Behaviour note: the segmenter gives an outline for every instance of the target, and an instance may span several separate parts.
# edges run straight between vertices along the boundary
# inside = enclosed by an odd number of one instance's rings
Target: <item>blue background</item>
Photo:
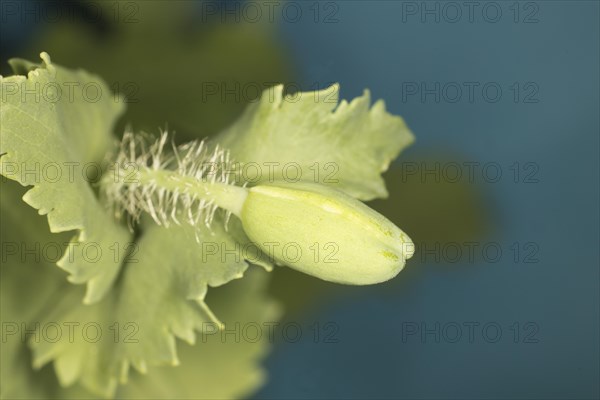
[[[338,343],[314,343],[312,335],[305,335],[299,343],[282,343],[268,360],[271,381],[256,398],[383,398],[599,398],[599,158],[599,6],[593,1],[536,1],[535,23],[514,23],[511,2],[496,2],[503,13],[498,23],[487,22],[476,10],[472,24],[465,13],[457,23],[434,22],[434,16],[404,15],[401,1],[338,1],[337,23],[316,24],[306,18],[297,23],[283,23],[281,29],[308,86],[339,80],[344,98],[352,98],[368,87],[376,98],[384,98],[391,112],[402,115],[415,133],[418,141],[406,154],[410,159],[428,155],[432,149],[464,156],[458,161],[499,162],[505,175],[496,184],[480,184],[493,230],[484,240],[500,243],[505,253],[499,263],[470,263],[464,268],[433,263],[408,266],[396,279],[408,281],[394,286],[394,292],[363,288],[307,317],[309,321],[336,322]],[[455,103],[417,95],[402,97],[402,87],[409,82],[444,83],[453,82],[498,82],[504,93],[497,103],[488,102],[476,89],[473,104],[464,97]],[[512,241],[537,243],[539,263],[514,263],[508,252]],[[507,167],[516,162],[538,164],[537,183],[515,185]],[[509,86],[515,82],[535,82],[539,88],[537,103],[514,103]],[[436,321],[449,330],[436,343],[434,334],[401,336],[411,322],[434,329]],[[513,343],[512,323],[519,322],[522,335],[533,330],[531,322],[540,329],[533,337],[538,343]],[[486,338],[480,330],[487,323],[498,323],[504,331],[496,344],[491,327]],[[453,344],[452,322],[463,325],[462,338]],[[468,339],[467,322],[480,323],[471,344]],[[446,100],[455,96],[449,91]]]

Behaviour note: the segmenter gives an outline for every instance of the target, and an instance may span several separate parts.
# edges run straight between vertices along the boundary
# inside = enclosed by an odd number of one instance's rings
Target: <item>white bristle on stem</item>
[[[128,216],[130,225],[137,223],[144,212],[150,215],[157,224],[168,227],[171,223],[178,224],[185,222],[197,227],[200,222],[210,228],[218,207],[226,209],[224,219],[226,226],[232,212],[238,214],[247,192],[245,188],[234,185],[229,152],[217,145],[212,147],[205,141],[194,141],[178,146],[171,141],[171,149],[167,149],[168,133],[163,131],[158,139],[153,139],[146,135],[136,135],[131,132],[125,132],[114,164],[113,173],[105,175],[102,182],[101,192],[117,218]]]

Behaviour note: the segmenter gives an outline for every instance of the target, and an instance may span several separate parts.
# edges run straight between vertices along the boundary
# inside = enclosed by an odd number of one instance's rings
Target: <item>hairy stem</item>
[[[218,182],[207,182],[203,180],[188,176],[182,176],[177,171],[161,170],[156,170],[143,168],[138,171],[138,182],[142,185],[154,185],[159,188],[172,192],[186,193],[192,196],[209,201],[239,217],[241,212],[242,207],[248,193],[246,188]]]

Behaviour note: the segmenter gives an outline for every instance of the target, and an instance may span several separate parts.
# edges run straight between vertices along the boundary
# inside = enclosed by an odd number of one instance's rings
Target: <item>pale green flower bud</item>
[[[247,236],[263,251],[278,263],[324,280],[347,284],[365,285],[386,281],[396,276],[414,252],[414,246],[410,238],[390,221],[361,202],[340,191],[318,184],[283,183],[270,185],[261,185],[250,188],[240,211],[241,220]]]

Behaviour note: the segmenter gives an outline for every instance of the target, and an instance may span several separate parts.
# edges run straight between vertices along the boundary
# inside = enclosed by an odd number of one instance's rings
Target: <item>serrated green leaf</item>
[[[265,333],[258,341],[242,340],[235,341],[234,335],[230,334],[224,338],[220,332],[215,333],[211,331],[193,346],[184,345],[181,357],[181,365],[175,368],[156,368],[147,376],[136,374],[127,385],[123,386],[116,395],[120,399],[205,399],[221,399],[242,398],[249,395],[265,381],[265,374],[259,363],[269,347],[269,337]],[[217,315],[221,316],[226,329],[240,331],[247,324],[255,324],[265,329],[266,323],[275,323],[280,313],[278,306],[265,292],[269,276],[258,269],[250,269],[243,278],[210,292],[208,300]]]
[[[118,272],[122,260],[109,254],[114,245],[124,247],[130,236],[127,230],[117,224],[98,202],[87,179],[86,166],[98,167],[112,141],[111,129],[116,119],[123,111],[123,105],[115,100],[109,89],[99,78],[82,71],[72,71],[53,65],[47,53],[41,53],[43,63],[38,66],[22,60],[15,60],[11,62],[16,71],[29,71],[27,76],[0,77],[0,95],[2,102],[0,113],[0,174],[25,186],[33,186],[22,199],[47,217],[51,232],[80,231],[57,264],[70,273],[69,280],[74,283],[87,283],[86,302],[91,303],[97,301],[108,291]],[[94,97],[83,89],[87,85],[97,91]],[[91,248],[102,253],[86,253]]]
[[[260,364],[269,347],[270,339],[266,333],[258,340],[235,340],[230,333],[224,340],[220,332],[211,331],[192,345],[185,343],[181,344],[181,364],[175,367],[165,366],[151,367],[148,374],[132,373],[127,384],[118,387],[115,397],[119,399],[179,399],[200,400],[244,398],[259,388],[266,380],[266,373]],[[273,326],[281,313],[279,305],[265,292],[270,276],[256,268],[246,273],[244,278],[236,281],[210,292],[209,301],[216,313],[221,316],[227,329],[242,329],[247,324],[257,324],[262,327]],[[71,399],[98,398],[78,385],[53,391],[51,396],[46,391],[44,397]]]
[[[72,399],[97,398],[99,394],[108,394],[105,385],[112,378],[101,369],[112,364],[111,360],[101,355],[111,356],[122,350],[117,348],[127,339],[139,339],[140,330],[132,336],[133,330],[125,328],[125,323],[118,324],[119,340],[115,341],[115,323],[119,318],[111,314],[117,310],[113,291],[100,303],[86,306],[81,304],[82,288],[70,285],[62,279],[62,273],[39,254],[30,253],[24,261],[20,251],[15,252],[11,246],[9,254],[4,253],[0,270],[0,314],[4,327],[17,323],[19,332],[12,334],[5,332],[0,350],[0,399]],[[202,336],[193,346],[184,344],[180,354],[181,365],[176,368],[166,367],[154,367],[149,375],[133,374],[129,382],[117,389],[117,397],[122,399],[173,398],[190,399],[237,398],[242,397],[257,389],[266,376],[258,364],[268,349],[267,336],[256,342],[222,341],[219,333]],[[208,301],[227,327],[250,322],[261,324],[275,321],[279,314],[277,305],[265,293],[268,275],[257,270],[248,272],[244,278],[211,292]],[[5,250],[9,249],[8,243],[25,244],[27,249],[44,248],[68,239],[68,234],[51,234],[43,218],[20,200],[25,190],[15,182],[2,183],[0,194],[1,231]],[[34,332],[36,324],[41,328],[28,339],[38,351],[48,347],[49,354],[60,359],[60,366],[54,367],[64,384],[80,382],[65,388],[59,386],[52,369],[34,370],[31,366],[31,355],[26,341],[21,339],[21,323]],[[102,337],[109,340],[94,343],[82,341],[83,327],[89,323],[88,336],[92,340],[97,325],[104,328]],[[51,347],[54,336],[50,323],[59,325],[66,340]],[[69,325],[64,324],[74,322],[80,324],[73,327],[73,343],[69,343]],[[146,302],[141,308],[151,317],[153,311]],[[98,389],[94,394],[82,388],[82,384]],[[221,274],[227,280],[233,271]],[[116,378],[120,371],[113,368],[112,372]],[[216,285],[221,282],[216,278],[210,281]],[[140,269],[134,276],[144,272]]]
[[[176,363],[175,337],[193,342],[197,330],[206,322],[213,322],[214,317],[203,301],[207,285],[217,286],[240,276],[248,264],[238,255],[239,262],[219,263],[209,260],[211,266],[201,265],[193,257],[199,257],[201,246],[195,239],[196,233],[189,227],[160,228],[155,226],[145,226],[138,249],[131,257],[137,257],[139,263],[125,265],[126,272],[115,289],[107,285],[102,292],[109,291],[100,301],[90,305],[81,305],[82,287],[62,286],[59,297],[40,306],[41,311],[36,321],[42,328],[35,334],[43,339],[29,342],[34,352],[33,363],[38,368],[52,363],[61,385],[68,386],[68,390],[60,389],[50,380],[51,390],[39,384],[40,397],[48,396],[48,389],[58,397],[81,397],[78,386],[83,386],[97,395],[110,396],[117,386],[119,379],[126,377],[129,363],[141,369],[163,363]],[[20,92],[12,103],[3,101],[2,151],[9,153],[2,157],[3,167],[20,163],[22,159],[38,162],[98,162],[110,143],[110,129],[119,110],[111,104],[100,104],[78,103],[74,100],[50,104],[42,97],[39,102],[18,101]],[[68,229],[78,229],[77,220],[83,218],[86,230],[111,235],[112,219],[101,213],[91,187],[75,177],[75,182],[34,182],[48,193],[53,203],[43,206],[53,211],[49,214],[51,228],[56,232],[66,224],[56,217],[57,211],[64,211],[64,217],[72,217]],[[20,60],[12,63],[17,72],[29,73],[29,77],[3,78],[3,99],[10,99],[11,92],[4,91],[16,80],[25,85],[40,83],[89,82],[92,76],[84,72],[73,72],[51,64],[48,56],[44,54],[42,66]],[[55,378],[47,367],[40,371],[28,370],[30,356],[24,344],[20,343],[14,357],[4,358],[15,375],[10,377],[15,383],[7,393],[34,396],[23,385],[28,376]],[[254,363],[242,364],[245,376],[230,388],[213,385],[209,393],[256,385],[260,371]],[[139,342],[128,346],[113,340],[115,332],[109,330],[116,323],[122,328],[134,321],[140,334]],[[65,335],[57,341],[44,340],[43,327],[58,325],[66,332],[73,323],[77,324],[74,338]],[[211,241],[230,249],[235,248],[237,242],[214,224]],[[125,255],[126,242],[113,241],[101,247],[113,258],[116,250],[120,261]],[[92,333],[97,325],[103,329],[101,340],[93,341],[83,340],[81,330],[88,323]],[[17,111],[30,118],[33,129],[22,130],[23,125],[15,121],[10,125],[5,124],[6,116],[13,118]],[[7,170],[7,175],[24,185],[32,182],[19,180],[19,171]],[[237,237],[247,240],[243,234],[233,219],[230,224]],[[162,249],[182,249],[190,250],[175,257]],[[26,137],[28,141],[15,144],[7,139],[6,132],[19,139]],[[90,132],[91,136],[106,135],[106,144],[99,138],[87,137],[80,132]],[[4,129],[19,125],[18,135]],[[39,127],[35,126],[40,115],[47,119]],[[256,260],[257,265],[269,266],[266,261]],[[2,280],[12,286],[13,278]],[[72,211],[67,208],[69,204],[76,204]],[[54,270],[60,283],[60,271]],[[17,304],[19,294],[13,290]],[[73,203],[71,196],[80,201]],[[46,129],[57,124],[55,129]],[[11,211],[19,209],[9,206]]]
[[[162,227],[151,223],[145,225],[144,232],[135,249],[130,253],[123,277],[115,287],[101,302],[91,305],[77,304],[75,300],[79,294],[76,290],[69,290],[41,323],[42,327],[52,323],[66,325],[71,321],[77,321],[82,328],[87,324],[95,335],[99,328],[104,332],[99,340],[91,341],[80,335],[71,340],[66,336],[55,342],[45,341],[31,344],[34,354],[34,363],[38,368],[52,361],[59,379],[64,387],[78,382],[92,392],[108,398],[115,393],[118,383],[126,381],[130,364],[143,374],[152,365],[180,365],[176,349],[176,337],[193,345],[197,332],[217,327],[219,322],[204,301],[208,286],[217,287],[242,276],[248,265],[244,259],[241,249],[216,220],[210,231],[205,227],[178,226]],[[219,247],[218,252],[210,251],[215,246]]]
[[[26,330],[34,331],[36,323],[48,304],[52,303],[68,283],[64,281],[63,273],[53,265],[51,261],[55,255],[54,251],[64,240],[68,241],[69,234],[53,235],[48,230],[46,221],[20,199],[26,190],[16,183],[11,181],[1,183],[0,194],[0,236],[2,240],[2,259],[0,263],[0,318],[2,326],[2,340],[0,344],[0,399],[24,399],[47,398],[59,388],[51,370],[35,371],[31,368],[31,355],[27,346]]]
[[[348,104],[344,99],[338,104],[339,89],[338,84],[317,92],[305,92],[283,96],[283,86],[280,85],[264,91],[260,101],[248,107],[244,113],[233,125],[217,136],[217,141],[231,152],[232,158],[242,164],[238,169],[240,177],[253,184],[278,180],[292,182],[300,180],[331,185],[363,201],[387,196],[384,182],[380,174],[386,170],[392,160],[398,156],[399,152],[413,141],[413,135],[401,118],[387,113],[384,103],[381,99],[370,108],[370,95],[368,91]]]
[[[208,286],[215,287],[220,286],[234,279],[241,278],[248,265],[245,261],[240,249],[218,221],[214,221],[211,231],[204,226],[195,228],[188,225],[161,227],[152,223],[145,231],[139,243],[139,255],[134,255],[138,262],[129,262],[124,277],[118,307],[120,320],[134,322],[139,328],[139,344],[122,344],[127,359],[138,370],[145,371],[148,365],[164,364],[175,365],[179,364],[175,346],[175,336],[193,344],[195,340],[195,331],[202,331],[206,324],[219,323],[204,302]]]

